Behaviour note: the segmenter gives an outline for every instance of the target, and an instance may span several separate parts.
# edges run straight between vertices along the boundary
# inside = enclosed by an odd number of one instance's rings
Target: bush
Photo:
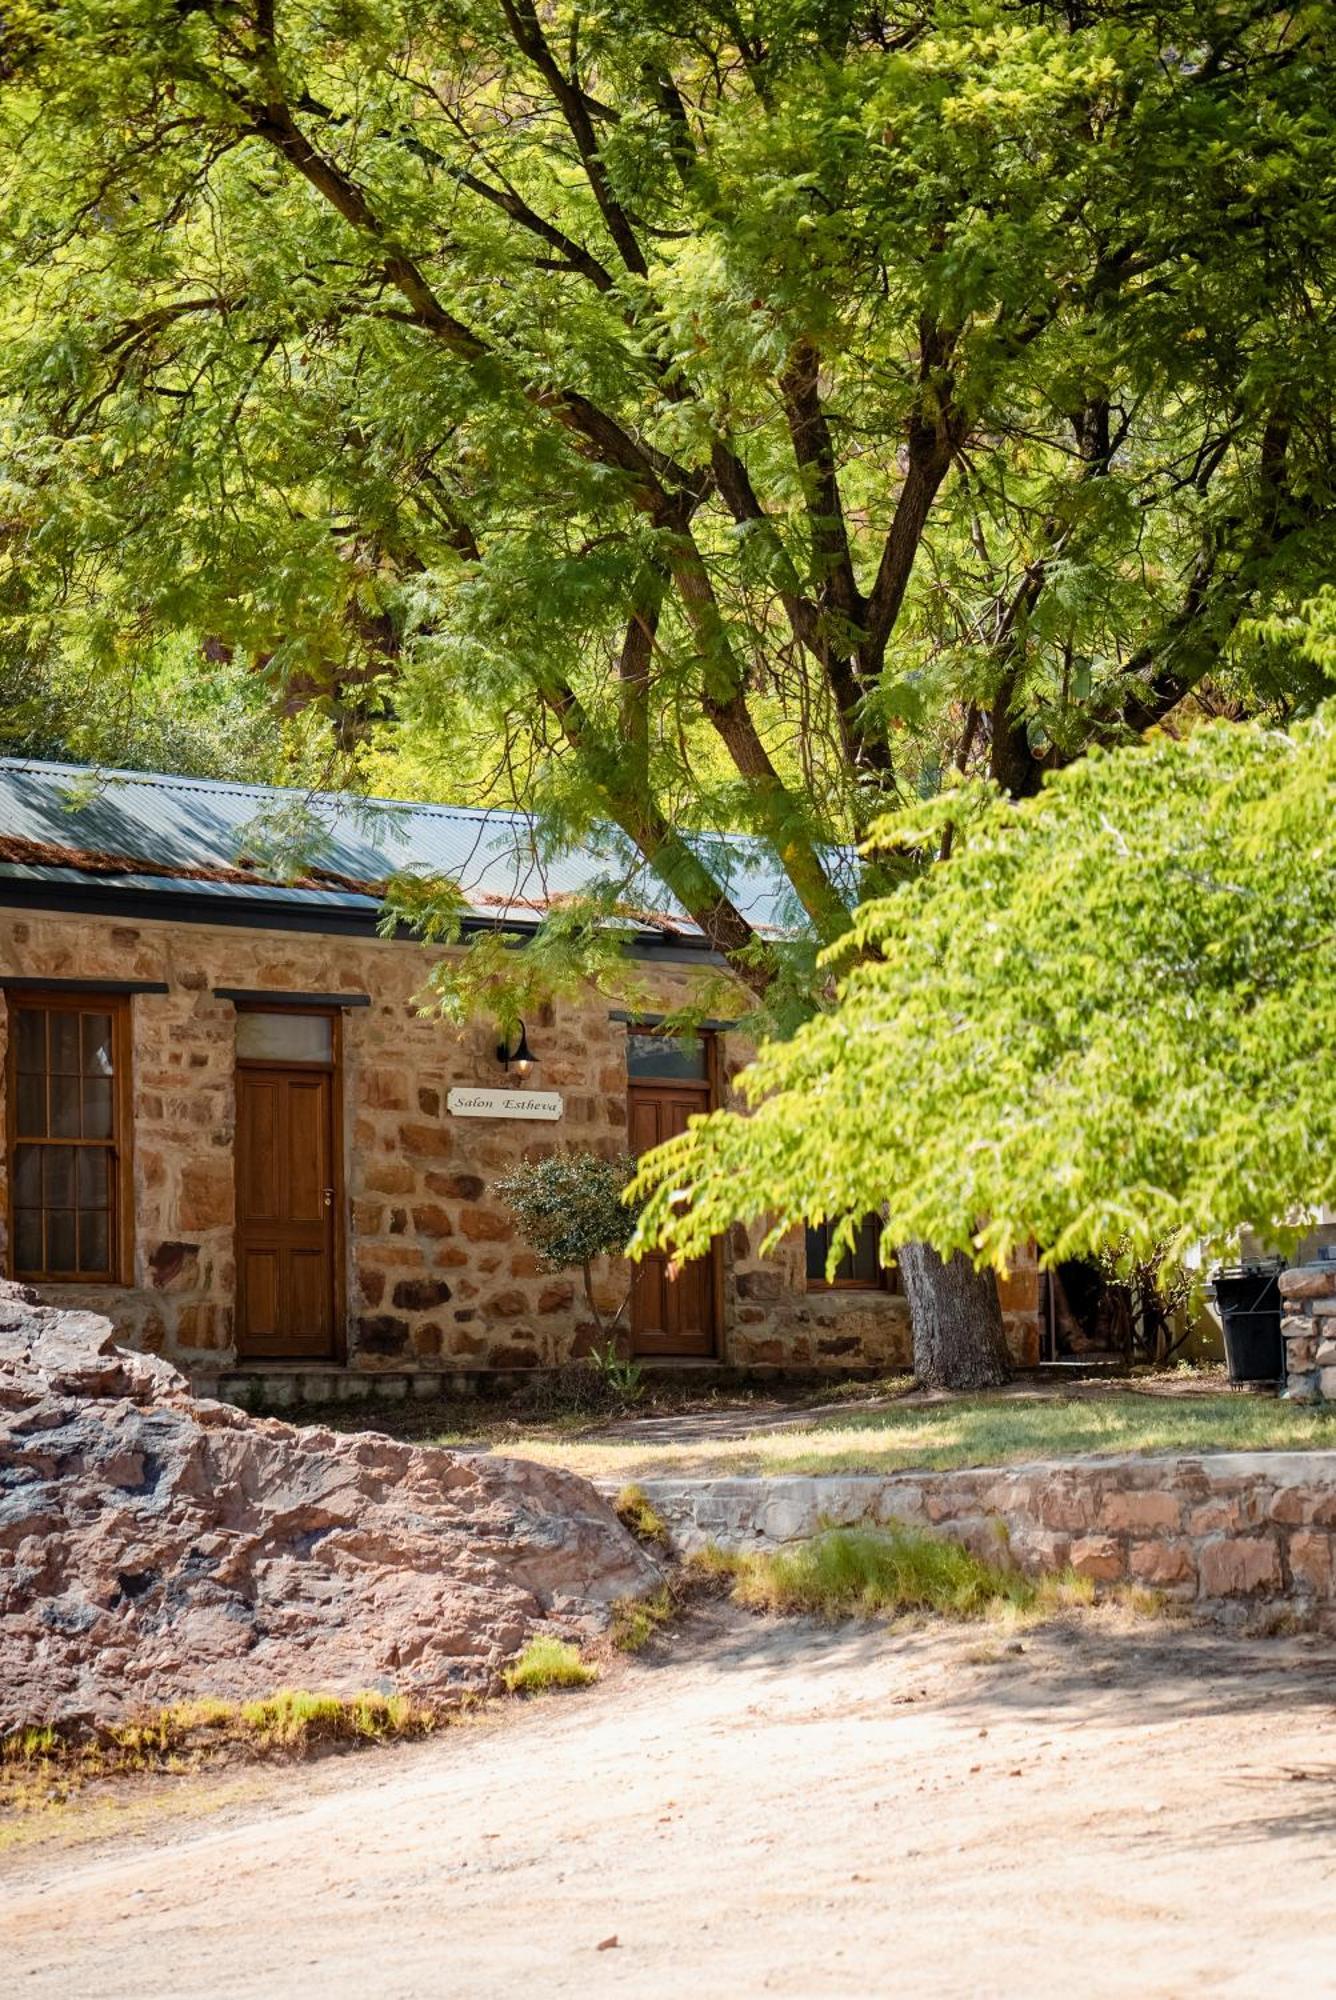
[[[589,1151],[568,1151],[521,1164],[496,1183],[495,1190],[511,1207],[526,1241],[554,1268],[582,1267],[602,1255],[620,1255],[626,1250],[639,1211],[623,1202],[622,1192],[636,1171],[636,1161],[629,1155],[608,1159]]]
[[[619,1380],[613,1337],[629,1302],[629,1289],[611,1319],[606,1319],[593,1291],[592,1266],[596,1257],[624,1254],[638,1219],[639,1207],[623,1200],[623,1192],[636,1170],[635,1158],[626,1154],[609,1159],[591,1151],[568,1151],[520,1164],[495,1184],[495,1190],[513,1211],[524,1239],[553,1269],[576,1267],[581,1272],[585,1296],[600,1337],[602,1351],[594,1363],[613,1379],[613,1386],[628,1400],[634,1400],[640,1374]]]

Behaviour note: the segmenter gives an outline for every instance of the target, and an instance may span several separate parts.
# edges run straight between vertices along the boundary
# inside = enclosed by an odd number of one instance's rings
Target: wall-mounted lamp
[[[524,1023],[520,1021],[518,1041],[512,1050],[507,1039],[503,1039],[497,1046],[497,1058],[507,1071],[512,1071],[523,1081],[527,1080],[537,1061],[528,1044]]]

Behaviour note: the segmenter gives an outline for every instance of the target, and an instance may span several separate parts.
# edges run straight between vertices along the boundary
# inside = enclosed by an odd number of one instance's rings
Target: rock
[[[1336,1264],[1299,1266],[1280,1272],[1277,1283],[1280,1293],[1285,1300],[1318,1300],[1336,1297]]]
[[[1203,1595],[1212,1598],[1275,1591],[1283,1581],[1278,1546],[1268,1536],[1209,1540],[1201,1550],[1199,1565],[1200,1588]]]
[[[1123,1553],[1117,1541],[1107,1536],[1086,1536],[1073,1541],[1070,1552],[1070,1566],[1076,1574],[1097,1581],[1115,1581],[1123,1576],[1125,1567]]]
[[[196,1697],[248,1700],[288,1687],[348,1695],[371,1687],[441,1707],[488,1688],[536,1629],[589,1634],[606,1624],[613,1602],[657,1587],[661,1572],[592,1487],[572,1474],[524,1461],[411,1446],[374,1435],[299,1429],[192,1396],[186,1379],[158,1358],[121,1349],[106,1318],[44,1307],[26,1289],[0,1283],[0,1732],[43,1723],[100,1725]]]

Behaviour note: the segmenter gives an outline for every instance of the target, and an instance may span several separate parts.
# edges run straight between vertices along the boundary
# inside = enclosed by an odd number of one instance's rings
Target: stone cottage
[[[263,788],[145,773],[91,774],[66,766],[0,759],[0,1032],[5,1040],[3,1270],[56,1303],[96,1305],[128,1335],[222,1392],[285,1396],[434,1391],[445,1377],[555,1365],[588,1348],[592,1330],[570,1275],[544,1268],[520,1241],[492,1183],[518,1158],[541,1148],[645,1149],[727,1095],[746,1048],[721,1018],[693,1040],[660,1028],[713,958],[704,937],[666,901],[645,916],[629,945],[639,998],[635,1014],[591,988],[526,1020],[527,1055],[481,1018],[461,1030],[421,1011],[435,949],[406,934],[379,936],[379,884],[393,871],[441,873],[465,887],[469,929],[533,927],[547,899],[576,890],[600,872],[597,857],[574,855],[539,869],[523,816],[327,796],[304,801],[323,829],[319,866],[288,882],[255,858],[258,826],[303,799]],[[901,1366],[910,1353],[905,1303],[878,1260],[873,1216],[829,1284],[824,1231],[801,1232],[765,1261],[737,1228],[700,1264],[675,1274],[651,1259],[634,1276],[631,1349],[656,1363],[806,1369]],[[1017,1354],[1034,1356],[1035,1273],[1019,1270],[1003,1296]],[[744,872],[732,890],[768,915],[775,886]],[[626,1275],[609,1269],[603,1279],[614,1296]]]

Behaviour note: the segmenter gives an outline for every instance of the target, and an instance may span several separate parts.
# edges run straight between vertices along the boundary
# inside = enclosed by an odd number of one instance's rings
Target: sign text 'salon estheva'
[[[562,1117],[563,1097],[557,1092],[460,1087],[451,1089],[447,1096],[447,1111],[454,1116],[554,1121]]]

